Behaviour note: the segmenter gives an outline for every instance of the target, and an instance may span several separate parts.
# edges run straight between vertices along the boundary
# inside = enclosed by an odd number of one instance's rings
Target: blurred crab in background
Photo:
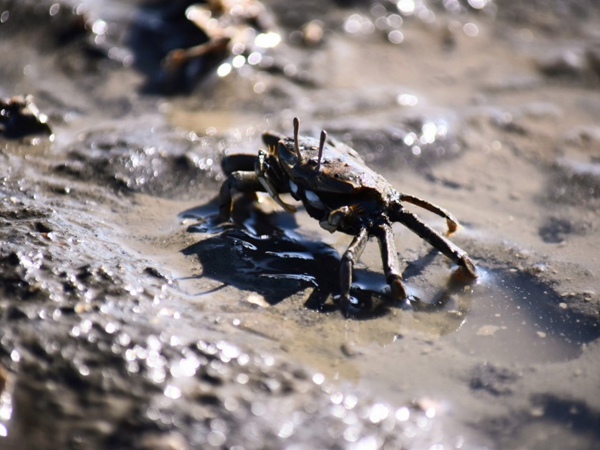
[[[162,62],[167,86],[173,86],[186,70],[189,65],[200,58],[213,57],[217,65],[230,56],[234,56],[233,67],[240,67],[246,63],[255,64],[260,62],[264,49],[276,47],[281,41],[281,35],[275,31],[274,22],[265,7],[258,0],[207,0],[207,3],[199,3],[188,6],[185,11],[185,17],[207,36],[208,41],[186,48],[175,48],[166,55]],[[225,65],[219,75],[226,75],[231,69],[232,65]]]

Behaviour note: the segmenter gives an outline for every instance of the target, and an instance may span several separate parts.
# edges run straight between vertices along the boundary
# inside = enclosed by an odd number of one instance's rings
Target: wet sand
[[[155,4],[132,1],[42,2],[0,0],[0,98],[31,93],[54,131],[54,136],[0,137],[0,448],[6,449],[368,448],[559,449],[600,448],[599,243],[600,153],[600,10],[584,1],[480,2],[376,2],[361,7],[347,3],[264,1],[283,43],[261,54],[262,64],[236,63],[232,57],[199,68],[200,80],[189,79],[184,93],[165,92],[160,76],[160,53],[174,29],[157,27],[162,13]],[[481,277],[473,284],[462,283],[449,261],[401,225],[394,224],[395,240],[410,297],[406,302],[389,301],[377,243],[371,242],[354,270],[353,294],[373,302],[366,312],[347,318],[336,305],[339,259],[352,237],[322,230],[303,210],[289,215],[267,197],[236,202],[233,227],[214,227],[215,197],[224,178],[219,165],[225,154],[258,151],[264,129],[291,134],[292,117],[300,116],[302,134],[317,136],[321,129],[353,147],[399,191],[423,197],[450,210],[463,226],[451,239],[474,258]],[[303,45],[297,30],[315,18],[324,32],[322,43]],[[444,220],[411,206],[431,227],[443,232]],[[178,42],[198,37],[185,27]]]

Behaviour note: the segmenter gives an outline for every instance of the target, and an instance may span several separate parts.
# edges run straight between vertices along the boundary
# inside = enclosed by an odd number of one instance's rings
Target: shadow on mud
[[[233,224],[213,224],[216,208],[215,203],[183,212],[181,216],[200,220],[199,224],[191,225],[187,231],[195,233],[210,233],[210,236],[184,249],[183,254],[196,256],[203,268],[202,276],[245,290],[261,294],[269,304],[274,305],[297,293],[309,288],[314,288],[305,303],[305,307],[323,312],[330,312],[340,308],[335,300],[339,292],[339,279],[340,257],[337,251],[329,245],[319,241],[312,241],[294,231],[298,227],[292,214],[266,214],[251,206],[252,199],[248,198],[238,201],[247,205],[235,206]],[[451,275],[446,285],[425,302],[413,295],[408,301],[398,301],[390,296],[382,273],[362,268],[355,268],[351,294],[363,307],[359,310],[343,312],[356,319],[369,319],[383,316],[391,312],[390,307],[423,311],[437,311],[444,308],[447,302],[465,287],[466,283],[457,273]],[[410,278],[419,276],[436,256],[438,252],[433,250],[412,263],[405,273],[405,278],[410,284]]]

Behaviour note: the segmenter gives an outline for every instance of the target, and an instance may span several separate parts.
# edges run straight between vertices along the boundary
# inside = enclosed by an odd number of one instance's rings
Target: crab
[[[232,53],[237,54],[243,53],[247,56],[258,49],[270,48],[278,45],[281,39],[279,34],[273,30],[274,24],[265,7],[257,0],[208,0],[201,4],[193,4],[186,9],[186,18],[198,27],[207,37],[207,41],[189,48],[179,48],[172,50],[167,54],[162,63],[166,75],[169,80],[174,81],[189,62],[212,54],[220,62]]]
[[[338,231],[354,236],[349,246],[342,256],[339,275],[340,291],[339,299],[343,307],[357,306],[357,300],[350,296],[353,267],[360,257],[370,237],[375,237],[379,242],[386,281],[390,288],[391,295],[398,300],[406,299],[408,295],[402,280],[393,236],[392,223],[397,222],[401,223],[453,261],[469,279],[477,278],[477,270],[467,253],[419,219],[416,215],[406,209],[403,203],[410,203],[440,216],[446,220],[448,237],[460,227],[457,219],[446,210],[418,197],[399,192],[382,176],[368,167],[356,151],[343,143],[327,137],[327,133],[322,131],[319,140],[311,137],[299,137],[299,120],[294,118],[294,137],[288,137],[272,132],[265,132],[262,138],[268,150],[259,149],[258,156],[240,155],[230,155],[223,160],[223,167],[227,177],[219,192],[219,220],[223,222],[230,220],[233,205],[232,192],[266,192],[287,212],[296,212],[297,206],[282,201],[281,194],[290,194],[296,200],[301,202],[310,216],[318,221],[322,228],[332,233]]]

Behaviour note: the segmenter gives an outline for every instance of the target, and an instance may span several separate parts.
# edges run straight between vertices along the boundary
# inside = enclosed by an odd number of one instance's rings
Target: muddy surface
[[[0,0],[0,99],[29,94],[52,131],[0,132],[0,449],[146,449],[241,448],[600,449],[600,263],[600,7],[586,0],[491,1],[264,1],[268,33],[250,20],[243,38],[253,40],[263,31],[270,40],[259,49],[249,44],[188,63],[173,79],[161,62],[174,49],[203,44],[209,37],[180,16],[191,2]],[[451,238],[473,257],[481,277],[465,285],[445,258],[399,224],[393,226],[410,298],[403,303],[389,300],[377,245],[370,243],[355,270],[352,292],[369,307],[348,318],[336,304],[339,259],[352,237],[324,232],[303,210],[289,215],[267,197],[237,199],[233,225],[215,225],[216,195],[224,178],[219,163],[225,154],[257,152],[264,129],[291,134],[292,117],[300,116],[303,134],[317,136],[321,128],[353,147],[398,189],[427,199],[452,211],[464,226]],[[442,232],[443,220],[415,209],[427,223]]]

